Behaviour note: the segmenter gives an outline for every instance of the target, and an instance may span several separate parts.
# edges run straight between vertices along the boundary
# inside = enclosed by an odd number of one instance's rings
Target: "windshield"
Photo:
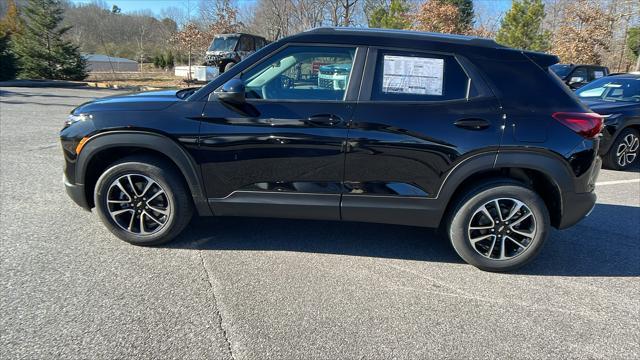
[[[561,78],[562,78],[566,77],[569,73],[572,67],[571,65],[557,64],[550,66],[550,69],[557,75]]]
[[[215,37],[208,50],[211,51],[233,51],[238,41],[238,36],[221,36],[219,37]]]
[[[589,100],[599,100],[617,102],[640,102],[640,78],[616,78],[606,77],[594,81],[582,87],[576,91],[576,95],[582,99]]]

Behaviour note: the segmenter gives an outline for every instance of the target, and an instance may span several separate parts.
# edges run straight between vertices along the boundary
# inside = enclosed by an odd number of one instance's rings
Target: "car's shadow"
[[[463,263],[446,240],[432,230],[422,228],[377,224],[258,218],[231,218],[200,218],[193,221],[185,232],[167,247],[207,250],[288,251],[399,259],[408,260],[456,263]],[[640,207],[635,207],[598,204],[591,215],[577,226],[563,231],[553,231],[539,256],[531,263],[519,270],[515,274],[554,276],[640,276]]]

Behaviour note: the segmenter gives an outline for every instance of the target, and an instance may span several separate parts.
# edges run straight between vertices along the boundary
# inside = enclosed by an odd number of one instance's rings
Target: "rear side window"
[[[590,68],[589,71],[589,81],[599,79],[607,75],[605,69],[603,68]]]
[[[470,82],[468,77],[456,59],[452,56],[446,55],[390,51],[379,51],[376,66],[372,95],[372,100],[395,101],[437,101],[463,99],[467,97]]]

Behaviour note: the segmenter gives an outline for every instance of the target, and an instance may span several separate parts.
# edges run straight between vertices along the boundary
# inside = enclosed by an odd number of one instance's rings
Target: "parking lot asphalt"
[[[578,225],[565,231],[554,230],[537,259],[514,274],[485,273],[463,263],[444,240],[422,228],[370,224],[242,218],[205,218],[195,220],[177,241],[161,248],[135,247],[118,240],[102,226],[96,214],[82,211],[65,194],[61,180],[63,160],[57,136],[69,110],[82,102],[116,93],[110,90],[1,88],[0,99],[0,359],[79,358],[281,359],[568,358],[636,359],[640,357],[640,171],[618,172],[604,170],[599,177],[598,203],[592,214]]]

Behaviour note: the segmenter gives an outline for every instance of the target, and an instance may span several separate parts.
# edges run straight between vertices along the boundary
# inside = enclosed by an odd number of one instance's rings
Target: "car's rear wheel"
[[[492,271],[510,271],[522,266],[533,259],[539,253],[547,236],[550,222],[548,211],[543,200],[532,190],[517,182],[508,180],[498,180],[484,183],[469,191],[459,199],[449,218],[448,233],[454,249],[466,262],[483,270]]]
[[[97,211],[102,221],[109,230],[122,240],[139,245],[156,245],[170,241],[181,232],[188,223],[192,215],[192,204],[185,184],[181,176],[171,163],[155,158],[143,156],[126,158],[111,165],[100,177],[95,185],[94,198]]]
[[[632,128],[626,128],[620,132],[611,146],[608,153],[606,154],[604,159],[605,167],[616,170],[625,170],[636,164],[640,150],[640,137],[638,131]]]

